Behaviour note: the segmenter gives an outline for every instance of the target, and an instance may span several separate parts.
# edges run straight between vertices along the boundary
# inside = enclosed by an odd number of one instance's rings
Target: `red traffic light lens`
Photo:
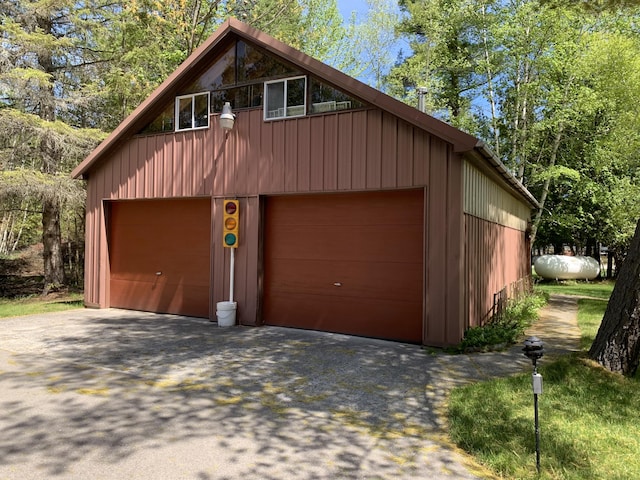
[[[225,205],[225,209],[226,213],[231,215],[235,213],[237,209],[237,207],[235,203],[233,202],[227,202]]]

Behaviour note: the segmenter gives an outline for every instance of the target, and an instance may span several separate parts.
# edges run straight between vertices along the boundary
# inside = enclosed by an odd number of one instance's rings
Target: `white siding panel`
[[[523,231],[527,229],[527,223],[530,218],[530,208],[525,204],[518,200],[499,185],[468,162],[464,163],[464,213],[504,226]]]

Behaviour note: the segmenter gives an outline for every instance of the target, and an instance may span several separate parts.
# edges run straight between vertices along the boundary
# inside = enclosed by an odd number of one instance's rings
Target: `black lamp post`
[[[539,475],[540,472],[540,436],[539,427],[538,404],[538,395],[542,393],[542,376],[537,373],[537,361],[544,355],[544,343],[537,337],[533,336],[528,338],[524,342],[524,355],[531,360],[533,367],[532,382],[534,397],[535,434],[536,442],[536,466]]]

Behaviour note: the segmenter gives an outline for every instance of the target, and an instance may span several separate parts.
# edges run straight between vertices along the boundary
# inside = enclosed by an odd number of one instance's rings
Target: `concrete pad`
[[[80,310],[0,320],[0,479],[194,479],[198,480],[363,479],[474,479],[491,477],[448,441],[444,413],[448,391],[457,385],[531,370],[519,344],[505,351],[467,355],[437,354],[418,346],[335,334],[271,327],[220,327],[203,319],[110,309]],[[541,336],[550,352],[558,354],[576,349],[575,300],[551,303],[529,334]]]
[[[417,346],[332,334],[271,327],[253,328],[237,327],[221,328],[205,320],[111,309],[76,311],[0,320],[0,406],[4,414],[0,419],[0,479],[150,479],[352,479],[477,478],[478,469],[448,442],[438,412],[438,399],[429,399],[426,386],[439,383],[439,361]]]

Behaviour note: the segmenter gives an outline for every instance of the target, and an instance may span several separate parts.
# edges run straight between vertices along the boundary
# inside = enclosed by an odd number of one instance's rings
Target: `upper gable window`
[[[238,40],[228,47],[218,55],[210,67],[181,92],[185,94],[206,91],[214,91],[252,84],[261,83],[265,80],[301,75],[299,71],[259,48],[240,40]]]
[[[209,125],[209,117],[204,113],[207,104],[210,114],[220,113],[225,102],[229,102],[234,111],[263,107],[265,121],[306,115],[319,115],[368,107],[363,102],[310,75],[304,78],[304,72],[278,56],[244,40],[235,40],[223,45],[214,55],[209,66],[190,79],[190,83],[176,92],[178,96],[168,102],[164,111],[140,130],[137,134],[149,134],[205,128]]]
[[[175,105],[172,103],[165,108],[163,112],[159,115],[151,122],[144,127],[139,133],[142,134],[150,134],[172,132],[174,131],[175,113]]]
[[[203,128],[209,127],[209,92],[187,95],[176,97],[175,106],[175,121],[176,131]]]
[[[264,120],[301,116],[306,115],[306,77],[302,76],[287,79],[265,82],[264,87]]]
[[[311,76],[309,90],[310,105],[309,114],[322,113],[326,113],[336,111],[362,108],[366,105],[356,99],[312,77]]]
[[[287,76],[299,75],[299,71],[284,63],[275,57],[250,44],[243,41],[238,41],[236,45],[237,71],[237,82],[240,84],[247,82],[253,82],[257,80],[264,80]]]

